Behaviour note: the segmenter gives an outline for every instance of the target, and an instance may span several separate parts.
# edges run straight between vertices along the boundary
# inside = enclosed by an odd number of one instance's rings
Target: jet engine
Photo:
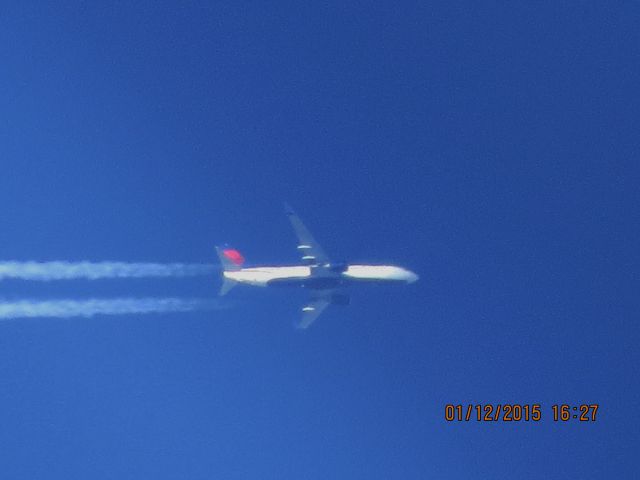
[[[345,262],[340,262],[338,263],[334,263],[330,264],[328,268],[333,272],[337,273],[341,273],[345,272],[348,268],[348,264]]]

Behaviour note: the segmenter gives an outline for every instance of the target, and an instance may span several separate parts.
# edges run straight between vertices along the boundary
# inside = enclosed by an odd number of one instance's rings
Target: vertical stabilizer
[[[216,247],[217,253],[220,259],[222,265],[225,271],[237,271],[241,269],[243,264],[245,260],[241,253],[237,250],[233,248],[226,246],[221,247]]]
[[[223,246],[221,247],[216,247],[217,253],[220,259],[222,265],[225,272],[234,271],[240,271],[244,262],[244,258],[241,253],[237,250],[227,246]],[[226,277],[223,272],[223,284],[219,292],[219,296],[226,295],[237,283],[237,282]]]

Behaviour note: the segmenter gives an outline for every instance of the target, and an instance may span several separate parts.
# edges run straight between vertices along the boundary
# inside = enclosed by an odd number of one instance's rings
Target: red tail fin
[[[222,247],[216,247],[217,252],[221,262],[225,270],[237,270],[241,269],[242,265],[244,264],[245,260],[241,253],[237,250],[227,246]]]

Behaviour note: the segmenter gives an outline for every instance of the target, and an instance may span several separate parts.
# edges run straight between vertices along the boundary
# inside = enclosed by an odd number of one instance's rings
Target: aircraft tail
[[[223,296],[227,294],[233,287],[237,285],[237,282],[233,280],[229,279],[225,277],[223,280],[223,284],[220,289],[218,294],[219,296]]]
[[[230,271],[239,271],[244,263],[244,258],[241,253],[237,250],[227,246],[223,246],[221,247],[216,247],[217,253],[220,259],[222,265],[225,272]],[[219,292],[219,296],[225,295],[238,283],[233,280],[228,278],[223,274],[223,284]]]
[[[243,264],[245,260],[241,253],[237,250],[227,246],[223,246],[221,247],[216,247],[217,253],[220,259],[222,265],[225,271],[237,271],[241,269]]]

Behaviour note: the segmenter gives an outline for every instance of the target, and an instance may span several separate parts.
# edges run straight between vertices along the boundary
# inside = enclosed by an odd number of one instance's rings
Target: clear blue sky
[[[313,328],[302,334],[292,328],[305,292],[233,290],[229,310],[204,313],[12,321],[0,323],[0,462],[3,478],[70,479],[423,478],[631,478],[638,473],[639,392],[638,201],[640,6],[635,2],[479,2],[155,2],[68,2],[62,6],[33,1],[4,6],[0,21],[0,144],[1,260],[216,261],[213,245],[230,241],[253,263],[295,261],[295,242],[281,204],[291,202],[329,254],[338,259],[396,262],[420,273],[420,282],[403,288],[356,288],[349,308],[328,310]],[[220,280],[204,279],[34,283],[2,281],[0,295],[3,299],[145,296],[214,297]],[[498,403],[543,403],[540,423],[445,423],[445,403]],[[560,424],[550,419],[552,403],[600,403],[597,422]]]

